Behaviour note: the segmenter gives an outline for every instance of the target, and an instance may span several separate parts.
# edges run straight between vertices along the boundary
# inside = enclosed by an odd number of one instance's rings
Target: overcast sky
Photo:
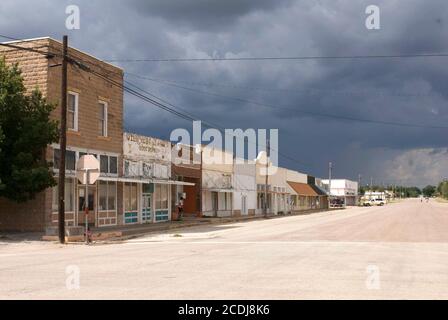
[[[280,153],[295,158],[297,163],[280,156],[280,165],[322,177],[327,177],[329,160],[334,162],[334,177],[356,179],[360,173],[366,183],[372,175],[376,183],[397,183],[422,186],[448,177],[447,129],[396,126],[313,115],[307,112],[381,121],[418,124],[426,126],[448,126],[447,81],[448,57],[429,58],[342,60],[187,62],[116,62],[127,73],[166,81],[161,83],[127,75],[126,79],[206,121],[213,122],[227,128],[279,128]],[[331,0],[312,1],[276,0],[189,0],[175,1],[163,0],[97,1],[1,0],[0,5],[0,34],[21,38],[48,36],[60,39],[63,34],[70,35],[70,44],[101,59],[182,58],[379,55],[434,53],[448,53],[448,4],[446,0],[369,1]],[[125,128],[134,132],[168,139],[171,131],[179,127],[191,128],[191,124],[132,97],[125,96]],[[69,31],[65,27],[65,7],[70,4],[79,5],[81,12],[81,29]],[[381,8],[381,30],[368,30],[365,26],[365,8],[373,3]],[[209,93],[254,101],[271,106],[266,107],[217,96]]]

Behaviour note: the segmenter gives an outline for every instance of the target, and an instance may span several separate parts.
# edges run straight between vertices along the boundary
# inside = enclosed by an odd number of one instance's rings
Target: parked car
[[[337,199],[338,198],[334,199],[331,199],[330,202],[330,206],[333,208],[340,208],[344,207],[344,201],[341,199]]]

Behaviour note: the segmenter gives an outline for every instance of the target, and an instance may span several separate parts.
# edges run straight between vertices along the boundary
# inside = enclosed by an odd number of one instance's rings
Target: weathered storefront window
[[[156,218],[156,222],[165,221],[169,220],[169,185],[161,184],[157,184],[155,187],[155,200]]]
[[[125,217],[125,223],[128,224],[138,223],[138,203],[137,184],[135,183],[125,183],[124,188],[124,195]]]
[[[116,192],[117,188],[116,186],[116,182],[109,182],[101,181],[100,180],[98,189],[99,197],[99,211],[114,211],[116,208]]]

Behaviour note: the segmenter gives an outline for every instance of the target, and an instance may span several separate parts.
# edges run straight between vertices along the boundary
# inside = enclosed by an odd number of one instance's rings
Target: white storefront
[[[263,152],[259,154],[257,159],[256,170],[257,196],[257,207],[256,214],[263,214],[265,202],[266,203],[267,207],[267,213],[276,215],[281,213],[284,214],[290,213],[291,210],[290,205],[290,198],[289,187],[287,183],[287,169],[273,166],[271,162],[269,165],[269,169],[267,189],[267,201],[264,200],[265,196],[266,182],[266,154]]]
[[[245,161],[245,163],[239,163],[237,160],[234,165],[233,182],[233,186],[234,190],[233,195],[233,208],[236,215],[240,214],[241,216],[255,215],[257,206],[257,195],[256,172],[256,167],[255,162],[242,159],[241,161]]]
[[[233,166],[233,156],[231,153],[205,146],[202,150],[202,212],[203,216],[220,217],[227,217],[233,215],[233,190],[232,186]]]
[[[188,183],[171,180],[171,143],[155,138],[142,136],[128,133],[124,133],[123,146],[124,159],[123,164],[123,174],[127,181],[123,185],[123,206],[124,210],[123,219],[123,224],[155,223],[167,221],[171,220],[171,205],[172,185],[184,184],[185,185],[193,185]]]
[[[322,180],[322,184],[325,186],[327,190],[330,190],[330,194],[332,198],[338,198],[344,201],[345,206],[353,206],[357,205],[358,201],[358,182],[353,181],[345,179],[331,179],[331,185],[329,188],[329,180]]]

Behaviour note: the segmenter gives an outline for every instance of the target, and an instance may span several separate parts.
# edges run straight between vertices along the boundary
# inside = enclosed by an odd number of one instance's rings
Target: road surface
[[[81,245],[62,246],[50,243],[0,243],[0,299],[7,299],[189,299],[435,299],[448,299],[448,204],[435,202],[423,203],[418,200],[408,200],[383,207],[355,208],[339,211],[230,224],[195,227],[172,233],[147,236],[120,243],[87,246]]]

